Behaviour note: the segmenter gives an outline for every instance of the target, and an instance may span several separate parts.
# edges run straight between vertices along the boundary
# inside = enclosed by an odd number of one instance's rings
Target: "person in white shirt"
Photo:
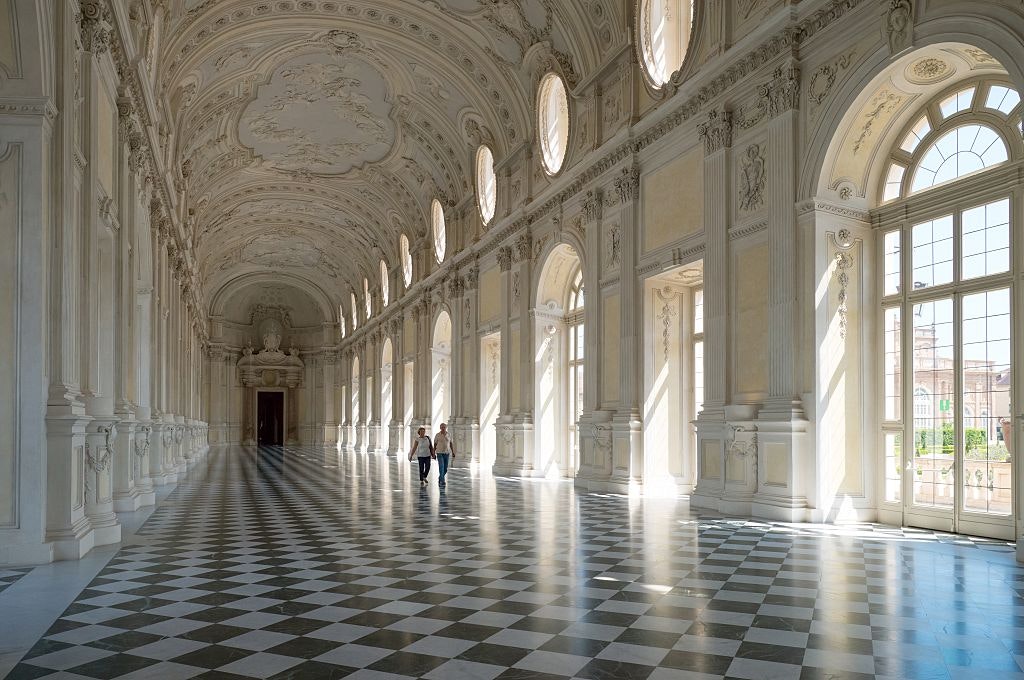
[[[421,486],[426,486],[429,472],[431,459],[436,457],[433,444],[427,435],[424,427],[420,427],[417,432],[417,437],[413,442],[412,447],[409,453],[409,460],[412,461],[414,457],[418,458],[420,480]]]
[[[434,451],[438,460],[439,474],[439,488],[446,488],[446,475],[449,467],[450,459],[454,461],[455,455],[454,444],[451,440],[450,436],[447,432],[447,427],[445,423],[441,423],[439,432],[435,437],[433,444]]]

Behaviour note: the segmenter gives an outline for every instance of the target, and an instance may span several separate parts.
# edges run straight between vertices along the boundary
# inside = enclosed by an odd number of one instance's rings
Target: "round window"
[[[493,219],[496,207],[496,181],[493,155],[491,151],[485,144],[478,148],[476,159],[476,177],[478,205],[483,222],[486,226]]]
[[[538,94],[538,123],[543,165],[547,173],[551,175],[557,174],[561,170],[567,152],[569,127],[568,101],[564,82],[557,74],[549,73],[542,79]]]
[[[382,259],[380,263],[381,291],[382,297],[382,304],[386,307],[389,303],[389,292],[388,269],[384,260]]]
[[[412,278],[412,271],[413,267],[409,241],[406,235],[402,234],[400,240],[401,258],[403,278],[404,282],[407,287],[411,284]]]
[[[666,84],[674,71],[680,68],[685,58],[689,45],[693,20],[694,4],[693,0],[640,0],[638,18],[639,45],[644,69],[648,79],[654,87],[660,88]]]
[[[438,200],[434,199],[432,203],[431,217],[435,256],[439,264],[444,260],[446,249],[446,231],[444,214],[442,206]]]

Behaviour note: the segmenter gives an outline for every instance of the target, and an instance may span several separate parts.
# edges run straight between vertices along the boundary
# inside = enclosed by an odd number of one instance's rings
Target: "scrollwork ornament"
[[[83,49],[98,56],[106,52],[109,48],[110,32],[112,28],[108,19],[109,15],[107,8],[101,0],[82,0],[80,4],[80,34]]]
[[[602,212],[602,199],[600,189],[588,190],[585,195],[582,204],[582,216],[584,224],[590,224],[595,222],[601,218]]]

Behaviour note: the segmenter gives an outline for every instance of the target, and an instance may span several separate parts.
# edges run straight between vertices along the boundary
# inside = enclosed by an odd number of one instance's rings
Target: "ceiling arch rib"
[[[614,40],[627,40],[615,0],[264,0],[178,0],[161,60],[160,93],[175,128],[169,132],[174,163],[185,191],[185,203],[205,290],[217,290],[235,277],[265,270],[307,276],[339,302],[378,271],[380,259],[397,268],[399,235],[404,232],[416,243],[428,239],[430,202],[437,197],[447,206],[460,203],[473,193],[473,150],[485,138],[498,159],[531,135],[535,73],[524,56],[541,52],[570,72],[584,75],[598,66]]]

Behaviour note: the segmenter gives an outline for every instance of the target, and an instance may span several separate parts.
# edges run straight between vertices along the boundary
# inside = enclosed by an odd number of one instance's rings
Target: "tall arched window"
[[[1013,194],[1005,179],[987,181],[1001,164],[1024,157],[1024,143],[1020,136],[1021,100],[1007,83],[978,79],[951,87],[924,105],[897,138],[880,186],[883,202],[903,201],[893,209],[878,208],[883,341],[882,376],[885,502],[903,504],[904,522],[920,526],[951,521],[958,531],[988,535],[1002,522],[1011,532],[1012,484],[1007,450],[996,438],[999,420],[1010,417],[1009,381],[999,379],[1010,371],[1013,318],[1012,301],[1015,276],[1010,247],[1023,225],[1014,224]],[[970,480],[991,480],[980,487]]]
[[[447,243],[445,219],[444,212],[440,202],[435,198],[432,203],[431,212],[431,219],[433,240],[435,256],[438,263],[443,262],[445,256]]]
[[[354,332],[358,327],[358,305],[356,296],[355,292],[350,293],[351,310],[351,314],[352,328]]]
[[[365,308],[365,314],[367,319],[371,318],[372,308],[372,303],[371,299],[368,279],[364,276],[363,283],[363,293]]]
[[[492,151],[486,145],[482,145],[477,149],[476,162],[476,185],[478,205],[483,223],[487,226],[494,217],[496,206],[496,181]]]
[[[389,286],[389,274],[387,266],[384,260],[382,259],[379,264],[380,274],[380,283],[381,287],[382,303],[384,307],[388,306],[390,300],[389,295],[390,291]]]
[[[639,0],[638,7],[637,25],[639,36],[638,44],[646,78],[656,88],[660,88],[666,84],[673,73],[683,64],[689,47],[694,15],[694,0]]]
[[[541,81],[538,93],[538,132],[542,155],[542,163],[545,170],[549,175],[555,175],[562,169],[568,146],[569,120],[567,92],[562,78],[554,73],[548,73]]]
[[[565,323],[569,330],[569,392],[571,420],[569,424],[574,450],[579,450],[579,438],[578,423],[583,411],[584,397],[584,300],[583,273],[581,267],[576,273],[570,290]]]
[[[346,338],[347,332],[347,325],[344,313],[344,309],[343,304],[340,308],[340,330],[342,339]]]
[[[406,286],[410,285],[412,281],[413,266],[409,240],[405,234],[402,234],[400,238],[401,263],[403,276],[403,280]]]

